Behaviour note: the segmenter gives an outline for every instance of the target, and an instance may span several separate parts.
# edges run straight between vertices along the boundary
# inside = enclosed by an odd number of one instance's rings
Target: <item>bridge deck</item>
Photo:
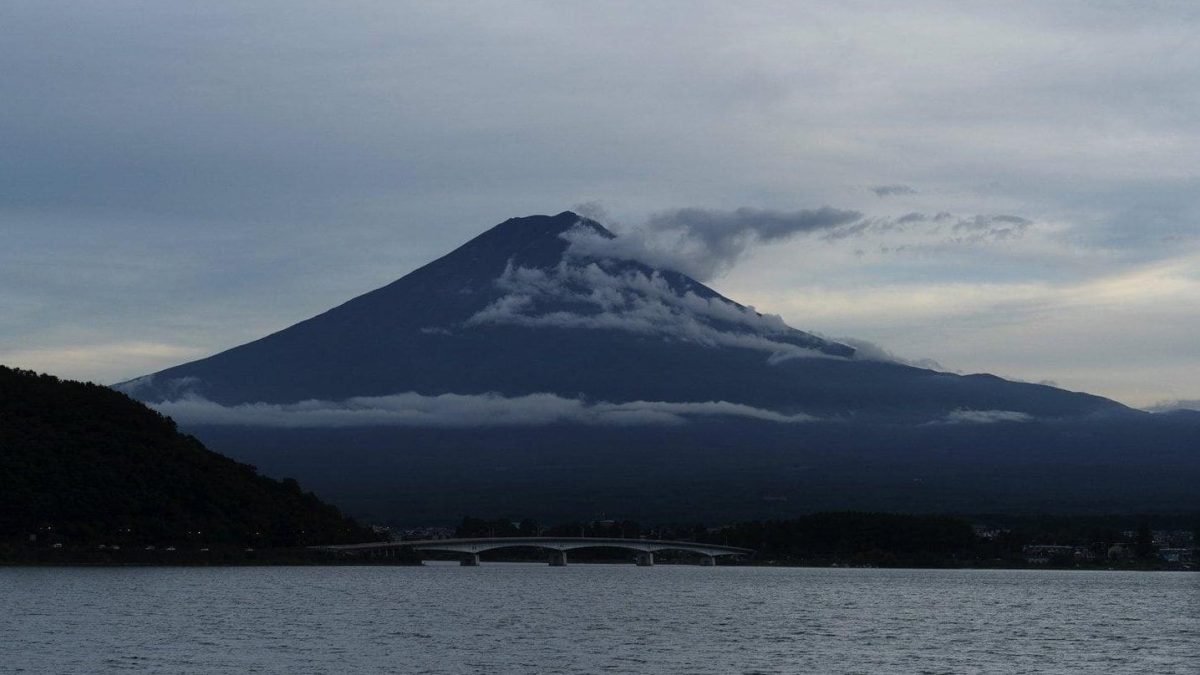
[[[621,548],[646,553],[668,550],[690,552],[708,556],[741,555],[753,553],[752,549],[741,548],[700,542],[615,538],[569,537],[496,537],[384,542],[375,542],[359,544],[316,546],[311,548],[335,552],[354,553],[400,549],[468,553],[478,553],[501,548],[528,547],[565,551],[582,548]]]

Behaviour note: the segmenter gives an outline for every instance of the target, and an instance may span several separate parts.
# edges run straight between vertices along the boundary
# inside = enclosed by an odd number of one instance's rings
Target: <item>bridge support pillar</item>
[[[653,552],[647,551],[637,553],[636,562],[637,566],[654,566],[654,556]]]
[[[709,555],[704,555],[701,559],[701,566],[716,566],[715,556]]]
[[[551,550],[549,557],[549,566],[567,566],[567,560],[566,551],[558,550]]]
[[[461,560],[460,565],[465,566],[480,566],[480,558],[478,553],[469,553]]]

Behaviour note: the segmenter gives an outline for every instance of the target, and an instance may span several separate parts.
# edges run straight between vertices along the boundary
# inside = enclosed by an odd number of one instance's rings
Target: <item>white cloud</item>
[[[1161,401],[1154,405],[1144,408],[1150,412],[1161,413],[1182,410],[1200,411],[1200,399],[1188,400],[1184,399],[1179,400],[1165,401]]]
[[[631,228],[618,228],[619,236],[612,238],[602,237],[589,228],[575,228],[561,235],[570,243],[568,254],[578,257],[603,258],[638,261],[653,268],[678,271],[700,281],[712,279],[725,269],[724,262],[711,254],[702,244],[680,236],[676,233],[655,233],[641,227]]]
[[[874,343],[856,338],[838,337],[835,341],[849,346],[855,349],[854,360],[888,362],[941,371],[948,370],[936,360],[926,358],[908,358],[902,357]]]
[[[960,409],[953,411],[933,424],[989,424],[1005,422],[1027,422],[1033,419],[1031,415],[1022,412],[999,410],[979,410]]]
[[[691,291],[677,292],[659,273],[648,275],[636,270],[610,273],[596,263],[578,264],[568,258],[549,270],[508,266],[495,284],[506,294],[468,319],[467,325],[504,324],[541,327],[602,329],[661,336],[711,347],[736,347],[765,352],[772,363],[793,358],[832,358],[829,354],[794,342],[812,338],[790,328],[778,316],[757,314],[752,308],[743,308],[718,298],[703,298]]]
[[[193,395],[148,405],[184,424],[300,428],[371,427],[376,426],[429,427],[438,428],[540,426],[565,423],[592,425],[678,425],[693,419],[716,417],[732,417],[789,424],[816,421],[814,417],[802,413],[786,414],[725,401],[691,402],[639,401],[622,403],[590,402],[545,393],[508,397],[493,393],[473,395],[447,394],[427,396],[409,392],[379,397],[358,397],[340,401],[309,400],[291,404],[254,403],[226,406]]]

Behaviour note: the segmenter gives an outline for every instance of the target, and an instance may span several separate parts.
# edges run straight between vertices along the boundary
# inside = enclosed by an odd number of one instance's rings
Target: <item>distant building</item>
[[[1133,545],[1125,543],[1117,543],[1110,546],[1107,551],[1107,558],[1110,560],[1129,560],[1135,558],[1135,549]]]
[[[1011,530],[985,525],[981,525],[977,524],[972,526],[973,531],[976,537],[987,540],[992,540],[1005,533],[1009,532]]]
[[[1062,562],[1076,559],[1076,553],[1077,547],[1062,545],[1025,545],[1022,550],[1025,559],[1028,564],[1044,565],[1053,562]]]
[[[1163,548],[1190,548],[1194,543],[1194,533],[1190,530],[1156,530],[1152,532],[1152,540],[1154,545]]]
[[[1196,551],[1192,548],[1164,548],[1159,550],[1159,556],[1164,562],[1173,563],[1190,563],[1196,561]]]
[[[405,529],[399,533],[399,540],[416,541],[453,538],[456,531],[452,528],[432,526]]]

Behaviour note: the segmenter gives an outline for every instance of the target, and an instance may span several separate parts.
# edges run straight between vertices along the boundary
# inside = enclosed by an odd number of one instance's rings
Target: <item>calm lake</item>
[[[537,564],[485,564],[477,569],[437,563],[420,567],[108,568],[0,568],[0,673],[162,672],[171,673],[625,673],[1200,673],[1200,573],[828,569],[603,565],[574,565],[559,569]]]

